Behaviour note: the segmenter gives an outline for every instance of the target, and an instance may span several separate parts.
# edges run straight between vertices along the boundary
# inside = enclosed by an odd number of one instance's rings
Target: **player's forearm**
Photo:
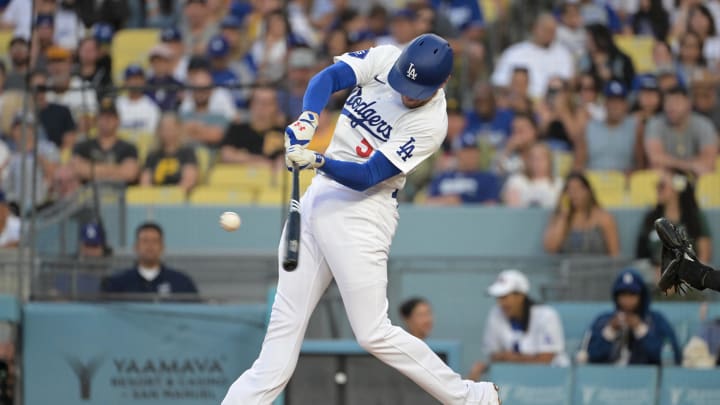
[[[317,113],[323,110],[332,94],[337,91],[355,86],[357,83],[354,71],[345,62],[337,62],[318,73],[310,80],[303,99],[303,111],[311,111]]]
[[[373,155],[371,159],[364,163],[347,162],[326,158],[324,163],[320,170],[336,181],[348,187],[357,191],[364,191],[373,186],[383,181],[400,173],[400,170],[396,167],[381,153],[378,152]]]

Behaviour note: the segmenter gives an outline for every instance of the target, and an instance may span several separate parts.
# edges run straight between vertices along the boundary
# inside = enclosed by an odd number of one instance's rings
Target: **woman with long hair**
[[[512,207],[536,207],[551,208],[556,202],[562,188],[562,179],[553,175],[553,157],[551,149],[544,143],[539,142],[532,145],[524,158],[524,172],[514,174],[506,181],[502,194],[502,199],[505,205]]]
[[[709,226],[705,217],[701,211],[695,197],[695,186],[689,177],[681,171],[666,170],[661,173],[657,186],[657,205],[646,213],[637,241],[636,254],[638,258],[646,258],[656,265],[660,265],[660,252],[661,244],[653,225],[656,219],[664,217],[677,226],[682,226],[692,242],[698,258],[702,263],[708,263],[712,255],[712,244]]]
[[[614,217],[600,206],[589,182],[581,172],[572,172],[567,176],[564,189],[561,195],[554,213],[546,229],[544,237],[544,246],[546,251],[550,253],[597,255],[606,255],[616,257],[620,253],[617,227]]]
[[[639,9],[632,17],[632,30],[635,35],[648,36],[652,36],[658,40],[664,41],[666,39],[670,29],[670,21],[669,14],[662,3],[662,0],[640,0]]]
[[[549,80],[548,87],[545,98],[537,104],[537,113],[539,121],[539,138],[555,150],[574,151],[574,161],[575,167],[583,167],[586,157],[582,153],[585,149],[582,144],[584,140],[583,134],[588,118],[588,114],[577,106],[568,82],[557,76]]]
[[[714,18],[708,8],[702,4],[696,4],[690,8],[687,18],[685,31],[689,33],[693,33],[697,35],[702,43],[702,53],[710,66],[714,68],[720,60],[720,40]]]
[[[703,53],[703,41],[699,35],[690,30],[682,35],[679,39],[676,65],[678,73],[681,76],[684,83],[691,83],[695,77],[703,72],[707,66],[707,61]]]
[[[600,78],[604,83],[610,80],[615,79],[623,82],[626,88],[631,88],[633,80],[635,76],[635,69],[632,60],[624,53],[619,49],[614,40],[612,32],[607,26],[600,24],[591,24],[586,27],[587,33],[587,45],[588,53],[580,60],[580,71],[584,72],[588,72]]]
[[[141,186],[164,185],[176,185],[180,187],[187,193],[197,184],[199,173],[197,161],[194,150],[183,143],[182,126],[176,113],[164,113],[159,122],[157,132],[157,147],[148,154],[141,175],[140,182]]]

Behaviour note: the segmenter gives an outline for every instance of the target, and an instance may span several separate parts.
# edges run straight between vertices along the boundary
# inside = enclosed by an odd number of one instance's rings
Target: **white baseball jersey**
[[[527,332],[514,329],[508,319],[502,312],[498,306],[494,306],[488,315],[485,327],[485,333],[483,341],[483,349],[488,358],[493,353],[504,351],[516,351],[522,354],[531,355],[542,353],[555,353],[556,355],[553,361],[553,365],[562,366],[568,366],[569,362],[565,353],[564,335],[561,321],[554,308],[544,305],[533,305],[530,310],[530,318]]]
[[[371,49],[347,53],[334,59],[348,64],[355,72],[357,85],[346,100],[335,129],[334,136],[326,152],[326,156],[333,159],[362,163],[366,161],[375,153],[379,151],[399,169],[403,172],[379,184],[369,191],[403,188],[405,181],[405,176],[438,149],[447,134],[447,119],[445,93],[441,88],[426,105],[412,109],[403,106],[401,95],[388,84],[387,75],[402,51],[393,46],[378,46]],[[417,78],[417,72],[406,72],[411,77]]]

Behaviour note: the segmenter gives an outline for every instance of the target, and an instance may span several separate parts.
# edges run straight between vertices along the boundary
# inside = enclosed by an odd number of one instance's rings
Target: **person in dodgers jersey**
[[[336,58],[335,63],[314,76],[305,92],[303,114],[286,129],[286,161],[289,167],[296,164],[299,169],[317,169],[318,173],[301,200],[301,242],[298,268],[293,272],[279,271],[278,286],[267,332],[259,358],[230,387],[222,405],[268,405],[280,394],[294,371],[307,325],[312,312],[332,279],[336,280],[352,329],[359,344],[370,353],[407,376],[442,403],[448,405],[496,405],[500,403],[497,387],[493,383],[464,380],[444,363],[425,343],[390,323],[387,313],[387,262],[390,245],[398,220],[396,196],[398,189],[403,187],[406,175],[439,148],[447,132],[446,102],[443,87],[451,73],[453,61],[452,50],[446,40],[433,34],[425,34],[413,40],[402,52],[394,46],[383,46],[347,53]],[[345,103],[332,140],[324,156],[305,148],[316,130],[318,117],[332,93],[346,88],[353,88]]]

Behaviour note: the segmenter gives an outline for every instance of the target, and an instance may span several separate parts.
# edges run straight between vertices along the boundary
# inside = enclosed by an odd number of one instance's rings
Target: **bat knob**
[[[282,264],[284,270],[287,271],[293,271],[297,268],[298,262],[297,260],[284,260]]]

